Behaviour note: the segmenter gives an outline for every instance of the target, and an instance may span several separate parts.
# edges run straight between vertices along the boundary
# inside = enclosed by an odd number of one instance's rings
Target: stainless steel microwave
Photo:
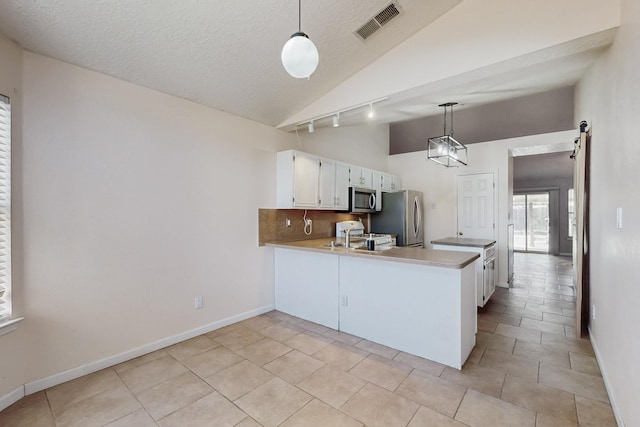
[[[354,187],[350,187],[349,192],[349,211],[353,213],[376,213],[377,197],[377,191],[373,189],[367,189]]]

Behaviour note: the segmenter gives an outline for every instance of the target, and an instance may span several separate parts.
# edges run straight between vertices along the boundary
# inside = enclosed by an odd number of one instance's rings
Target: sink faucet
[[[350,228],[345,230],[346,235],[345,236],[345,248],[350,248],[350,233],[352,229]]]

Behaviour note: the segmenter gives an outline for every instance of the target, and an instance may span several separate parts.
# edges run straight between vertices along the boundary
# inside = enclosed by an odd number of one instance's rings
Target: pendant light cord
[[[447,135],[446,128],[446,121],[447,107],[448,106],[444,105],[444,119],[443,124],[444,122],[443,131],[443,135]]]
[[[450,136],[453,137],[454,130],[453,123],[453,105],[451,105],[450,109],[451,127]]]
[[[299,0],[299,32],[301,32],[301,0]]]

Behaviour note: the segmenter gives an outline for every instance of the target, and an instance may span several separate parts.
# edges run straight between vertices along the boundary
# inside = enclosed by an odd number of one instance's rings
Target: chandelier
[[[449,102],[438,105],[444,108],[444,131],[442,136],[433,137],[428,139],[428,148],[427,159],[448,167],[467,166],[467,147],[453,138],[453,106],[458,104],[455,102]],[[450,108],[451,131],[447,134],[447,108]]]

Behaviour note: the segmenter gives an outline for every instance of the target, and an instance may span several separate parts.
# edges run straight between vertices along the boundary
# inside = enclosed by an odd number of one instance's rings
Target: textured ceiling
[[[298,30],[298,2],[294,0],[248,0],[231,2],[219,0],[0,0],[0,33],[14,40],[25,49],[212,107],[229,113],[288,130],[313,118],[323,117],[357,104],[371,100],[364,92],[374,92],[386,83],[403,80],[404,70],[421,70],[413,62],[395,63],[362,91],[344,90],[343,83],[351,81],[370,81],[361,75],[404,46],[418,39],[427,43],[437,40],[436,51],[443,43],[428,30],[445,26],[453,32],[463,29],[470,18],[480,23],[476,31],[500,38],[502,25],[512,22],[524,6],[544,11],[538,18],[545,25],[560,14],[560,29],[576,22],[558,3],[546,4],[530,2],[514,8],[505,0],[395,0],[402,13],[363,43],[353,32],[387,5],[391,0],[302,0],[301,26],[319,48],[320,60],[318,68],[309,80],[291,78],[280,64],[280,51],[292,33]],[[596,31],[578,31],[575,38],[534,51],[526,49],[528,43],[543,40],[554,30],[550,27],[527,33],[510,43],[526,52],[495,63],[483,63],[482,59],[496,47],[495,38],[476,49],[466,47],[473,41],[467,38],[459,41],[465,50],[458,52],[477,61],[477,68],[469,67],[469,71],[405,86],[409,89],[381,92],[389,98],[376,106],[378,123],[392,123],[441,113],[438,103],[457,101],[461,109],[573,85],[614,40],[616,30],[608,20],[617,9],[613,0],[583,0],[601,11],[582,18],[580,28],[600,28]],[[366,120],[362,108],[341,114],[341,125],[360,124]],[[498,6],[505,16],[494,29],[483,24]],[[337,93],[341,104],[328,107],[323,98]],[[417,51],[431,62],[433,51]],[[316,122],[316,127],[329,126],[330,120]],[[464,10],[475,10],[473,15],[464,15]],[[420,34],[430,34],[429,39],[419,39]],[[583,20],[596,16],[588,26]],[[456,62],[459,57],[453,56],[447,60]],[[511,15],[504,8],[511,7]]]
[[[243,117],[272,125],[278,124],[348,78],[458,4],[462,0],[396,0],[403,13],[363,43],[353,32],[388,4],[389,0],[330,0],[302,2],[302,28],[317,45],[320,55],[320,64],[309,80],[291,78],[280,64],[280,53],[283,45],[298,28],[298,2],[294,0],[199,1],[195,0],[103,0],[97,1],[75,0],[1,0],[0,5],[0,31],[26,49],[144,86],[191,100]]]

